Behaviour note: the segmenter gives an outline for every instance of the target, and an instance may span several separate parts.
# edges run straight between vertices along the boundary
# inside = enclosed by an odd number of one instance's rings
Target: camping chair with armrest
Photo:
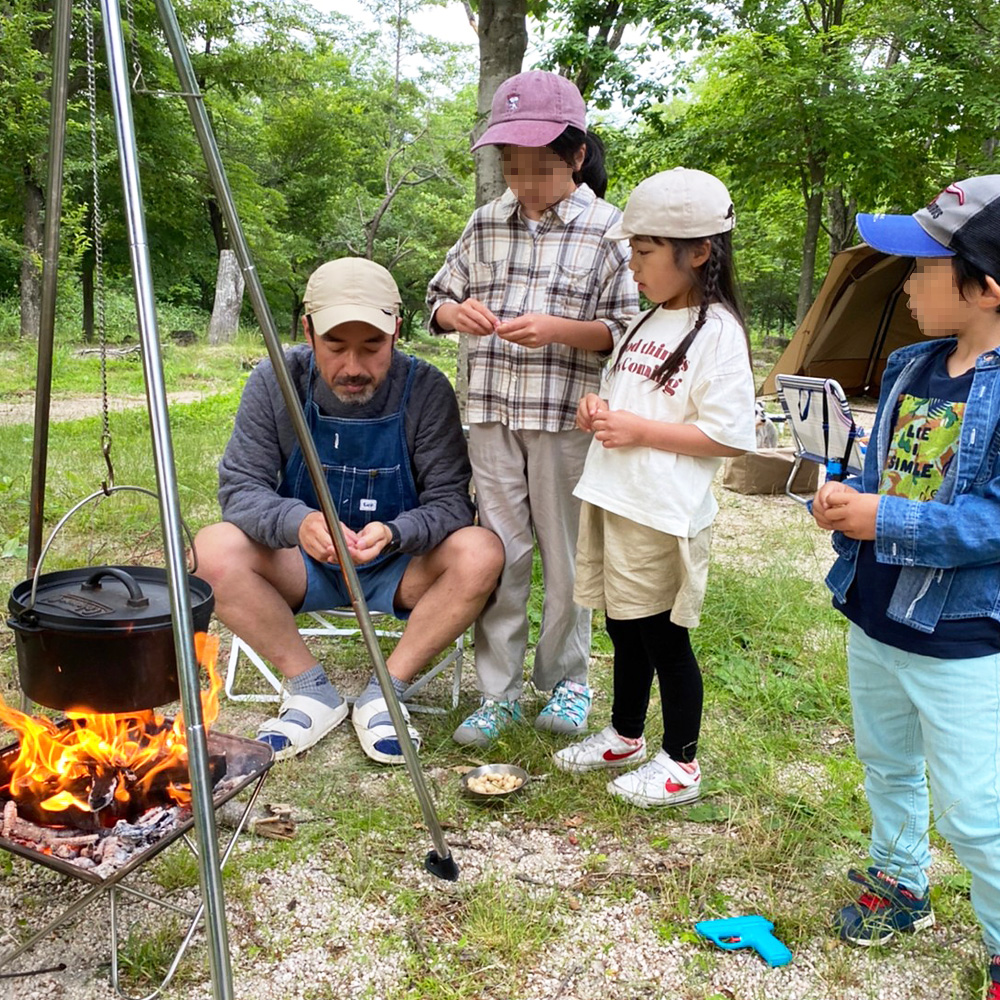
[[[435,714],[444,714],[458,706],[459,701],[464,650],[464,634],[460,634],[441,659],[416,677],[399,698],[413,711]],[[233,633],[224,689],[229,700],[251,702],[278,702],[281,698],[282,685],[281,678],[246,641]],[[354,612],[350,607],[325,611],[309,612],[301,617],[311,619],[310,623],[300,624],[298,631],[304,637],[318,637],[329,639],[359,635],[360,631]],[[413,703],[412,698],[425,689],[432,680],[453,666],[451,708]],[[257,670],[273,691],[236,691],[236,675],[242,658],[248,660]],[[394,618],[392,628],[377,628],[379,620],[390,616],[373,611],[372,615],[376,637],[399,639],[403,630]],[[348,696],[347,703],[353,703],[354,697]]]
[[[792,492],[791,486],[803,460],[819,463],[825,471],[827,480],[839,481],[850,475],[860,475],[863,463],[859,429],[854,420],[849,403],[839,383],[832,379],[780,374],[776,376],[778,395],[794,440],[795,458],[785,489],[786,495],[806,506],[811,499]]]

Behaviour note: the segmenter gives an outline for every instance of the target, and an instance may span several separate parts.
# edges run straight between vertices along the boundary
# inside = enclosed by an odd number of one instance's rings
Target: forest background
[[[833,253],[856,242],[855,210],[913,210],[956,177],[996,171],[1000,121],[1000,8],[993,0],[765,0],[757,3],[642,0],[358,0],[354,19],[346,1],[317,8],[296,0],[185,0],[176,4],[247,235],[279,328],[295,336],[306,276],[323,260],[347,254],[367,255],[392,269],[404,294],[404,337],[421,326],[424,289],[477,202],[496,193],[496,179],[477,184],[468,142],[497,80],[525,68],[552,68],[576,80],[590,105],[590,120],[608,146],[609,199],[622,205],[633,185],[652,172],[679,164],[710,170],[726,180],[738,208],[737,259],[751,325],[757,334],[788,335],[810,302]],[[138,81],[134,104],[157,299],[177,324],[205,333],[227,236],[182,100],[147,93],[178,90],[150,0],[130,0],[126,42]],[[0,340],[37,336],[49,119],[48,97],[51,2],[0,0]],[[59,313],[61,335],[94,337],[93,173],[83,26],[89,5],[74,3]],[[110,293],[130,291],[128,251],[102,46],[98,44],[96,102],[97,180],[103,203],[103,276]],[[128,308],[109,322],[112,339],[135,337]],[[425,34],[429,8],[439,30]]]

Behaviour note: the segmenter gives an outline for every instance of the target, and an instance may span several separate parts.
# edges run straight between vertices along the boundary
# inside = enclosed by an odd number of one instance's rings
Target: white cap
[[[707,237],[731,230],[735,222],[733,203],[726,186],[712,174],[694,169],[676,167],[671,170],[660,172],[642,181],[632,192],[625,207],[622,220],[605,234],[606,239],[619,240],[637,236],[653,236],[679,238]]]

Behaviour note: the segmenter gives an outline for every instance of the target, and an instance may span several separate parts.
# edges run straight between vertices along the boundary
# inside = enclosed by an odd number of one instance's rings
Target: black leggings
[[[606,618],[606,628],[614,646],[614,692],[612,723],[619,734],[628,738],[639,738],[643,733],[654,672],[658,676],[664,727],[663,748],[673,760],[690,763],[696,756],[703,702],[703,684],[698,664],[690,644],[689,630],[670,621],[670,612],[666,612],[645,618],[628,620]]]

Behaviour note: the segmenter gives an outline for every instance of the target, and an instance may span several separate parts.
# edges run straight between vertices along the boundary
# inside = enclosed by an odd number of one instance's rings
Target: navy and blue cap
[[[950,184],[925,207],[910,215],[858,214],[856,218],[858,229],[863,240],[876,249],[893,255],[915,257],[948,257],[958,255],[990,276],[1000,280],[1000,174],[975,177]]]

